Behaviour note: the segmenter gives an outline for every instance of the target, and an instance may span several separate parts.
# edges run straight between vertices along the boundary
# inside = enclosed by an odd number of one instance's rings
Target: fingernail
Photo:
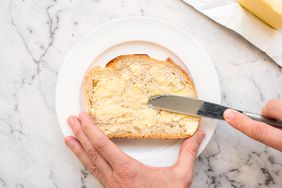
[[[236,113],[234,110],[228,109],[224,111],[224,117],[227,122],[231,122],[235,117],[235,113]]]
[[[75,144],[75,140],[70,136],[69,136],[65,138],[64,137],[65,144],[68,146],[73,146]]]
[[[75,120],[73,116],[69,116],[71,117],[68,117],[68,122],[70,126],[73,125]]]

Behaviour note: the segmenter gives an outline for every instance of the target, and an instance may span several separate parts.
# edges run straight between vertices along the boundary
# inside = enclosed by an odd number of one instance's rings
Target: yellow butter
[[[281,29],[282,27],[282,0],[238,0],[241,5],[242,6],[252,13],[258,17],[263,21],[272,27],[276,29]]]

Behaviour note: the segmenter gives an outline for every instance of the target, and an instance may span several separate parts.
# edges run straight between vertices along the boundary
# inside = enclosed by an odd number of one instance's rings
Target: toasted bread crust
[[[197,97],[197,94],[195,86],[193,81],[187,72],[183,70],[180,66],[177,65],[170,59],[169,58],[164,61],[160,61],[156,60],[145,54],[132,54],[128,55],[121,55],[113,59],[106,64],[106,68],[110,68],[115,69],[117,65],[117,63],[124,59],[132,59],[132,60],[141,58],[148,61],[153,61],[157,63],[160,63],[165,64],[179,70],[181,74],[187,83],[192,87],[194,95],[194,97]],[[127,134],[115,133],[114,134],[106,135],[110,138],[136,138],[140,139],[143,138],[147,138],[170,139],[174,139],[191,137],[193,135],[189,134],[151,134],[153,135],[148,134],[146,135],[134,133],[135,134],[125,133]],[[90,109],[92,104],[87,93],[87,92],[92,86],[93,70],[91,70],[86,74],[84,82],[84,94],[86,98],[88,109]],[[201,121],[200,117],[195,117],[191,116],[190,118],[193,118],[194,122],[197,122],[199,128],[200,119]]]
[[[191,86],[192,86],[195,97],[197,97],[197,92],[193,81],[188,73],[178,65],[177,65],[169,58],[168,58],[164,61],[159,61],[150,57],[149,55],[145,54],[130,54],[128,55],[122,55],[118,56],[107,63],[106,66],[108,68],[115,68],[118,62],[123,59],[127,58],[138,59],[142,58],[145,59],[159,63],[165,64],[173,67],[181,71],[182,73],[182,75]]]

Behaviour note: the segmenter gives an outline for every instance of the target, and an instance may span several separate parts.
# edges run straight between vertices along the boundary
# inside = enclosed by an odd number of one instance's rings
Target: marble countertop
[[[179,0],[163,0],[159,1],[149,0],[61,0],[40,1],[34,0],[5,0],[0,2],[0,76],[0,175],[0,188],[88,188],[93,187],[94,178],[89,175],[67,149],[63,142],[63,136],[57,122],[54,97],[57,77],[65,57],[71,48],[86,32],[100,24],[113,19],[129,16],[144,15],[164,19],[184,28],[188,32],[203,46],[215,64],[222,89],[222,103],[238,108],[256,112],[271,98],[282,97],[282,69],[263,53],[236,34],[218,25]],[[214,188],[243,187],[282,187],[282,153],[253,141],[221,121],[208,146],[198,159],[196,163],[194,181],[192,187],[210,187]]]

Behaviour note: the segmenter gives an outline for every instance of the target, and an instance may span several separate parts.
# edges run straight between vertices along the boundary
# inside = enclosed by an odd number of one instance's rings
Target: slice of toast
[[[192,97],[197,97],[195,88],[192,80],[187,73],[169,59],[162,61],[157,60],[152,58],[147,55],[138,54],[132,55],[122,55],[115,58],[106,65],[106,68],[96,67],[91,68],[87,73],[85,77],[84,90],[89,112],[92,116],[97,126],[110,138],[160,138],[165,139],[184,138],[192,136],[199,126],[200,118],[196,117],[154,109],[146,104],[150,96],[165,94],[171,94]]]

